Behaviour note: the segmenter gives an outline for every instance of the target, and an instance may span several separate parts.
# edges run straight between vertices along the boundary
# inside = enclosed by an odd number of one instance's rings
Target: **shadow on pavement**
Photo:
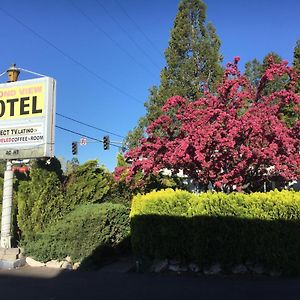
[[[43,267],[41,268],[32,268],[27,266],[22,268],[14,270],[0,270],[0,299],[19,300],[27,300],[90,299],[141,299],[145,300],[152,299],[263,299],[300,299],[300,278],[289,278],[285,279],[279,278],[259,277],[255,278],[239,277],[211,277],[169,274],[151,274],[123,273],[106,270],[92,271],[88,272],[80,271],[60,271]]]

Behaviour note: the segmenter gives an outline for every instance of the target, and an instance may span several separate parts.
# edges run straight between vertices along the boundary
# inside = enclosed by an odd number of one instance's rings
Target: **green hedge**
[[[220,193],[204,193],[197,195],[184,191],[167,189],[167,190],[136,196],[133,200],[131,212],[131,225],[132,247],[135,254],[140,257],[161,258],[176,258],[181,260],[198,262],[202,267],[217,262],[222,263],[225,268],[240,263],[259,263],[269,268],[291,273],[300,273],[300,193],[292,191],[275,191],[264,193],[243,194],[239,193],[226,194]]]
[[[2,203],[3,197],[3,179],[4,178],[0,177],[0,203]]]
[[[128,210],[125,206],[118,204],[104,203],[102,204],[90,204],[78,206],[75,210],[68,214],[62,219],[46,228],[44,232],[36,235],[35,240],[25,240],[24,244],[25,248],[26,254],[31,256],[40,261],[47,261],[53,259],[62,259],[67,256],[71,256],[73,261],[82,261],[90,256],[94,256],[96,260],[105,252],[110,251],[117,247],[129,236],[130,230],[128,214]]]

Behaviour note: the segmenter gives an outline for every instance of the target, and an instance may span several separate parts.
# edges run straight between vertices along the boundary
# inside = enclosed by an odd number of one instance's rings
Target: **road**
[[[131,299],[153,300],[160,299],[236,299],[300,299],[300,278],[281,278],[259,277],[254,278],[246,277],[208,277],[191,275],[161,274],[148,274],[126,273],[103,271],[86,272],[78,271],[59,271],[54,269],[40,268],[32,268],[27,266],[22,268],[14,270],[0,270],[0,300],[58,300],[62,299],[66,300],[70,299],[74,300],[79,299]]]

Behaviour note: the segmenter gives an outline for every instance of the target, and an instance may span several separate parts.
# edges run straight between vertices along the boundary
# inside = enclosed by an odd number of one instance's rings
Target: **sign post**
[[[3,199],[2,208],[1,231],[1,241],[0,243],[2,248],[11,248],[11,213],[12,209],[13,187],[13,177],[12,164],[10,160],[7,160],[6,170],[4,173]]]
[[[16,81],[20,71],[14,65],[7,71],[9,79],[8,83],[0,84],[0,159],[7,160],[6,170],[4,176],[3,198],[1,232],[0,246],[3,248],[11,248],[11,217],[13,188],[13,182],[12,159],[25,159],[54,156],[55,93],[56,85],[54,78],[46,77],[21,81]]]
[[[11,248],[11,211],[12,207],[13,185],[13,177],[12,164],[10,160],[7,160],[6,169],[4,173],[3,199],[2,206],[1,232],[0,246],[3,248]],[[7,71],[9,80],[9,82],[16,82],[20,71],[15,68],[15,65],[13,65],[12,68]]]

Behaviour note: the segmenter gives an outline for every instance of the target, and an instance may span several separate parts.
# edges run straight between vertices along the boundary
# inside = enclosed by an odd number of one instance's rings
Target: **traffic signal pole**
[[[6,170],[4,173],[3,197],[2,207],[1,230],[1,235],[0,244],[1,248],[11,248],[11,241],[12,235],[11,237],[12,210],[13,188],[13,179],[12,162],[8,159],[6,165]],[[13,82],[17,81],[18,76],[20,72],[17,68],[16,69],[14,64],[9,70],[7,70],[9,81],[7,82]]]

